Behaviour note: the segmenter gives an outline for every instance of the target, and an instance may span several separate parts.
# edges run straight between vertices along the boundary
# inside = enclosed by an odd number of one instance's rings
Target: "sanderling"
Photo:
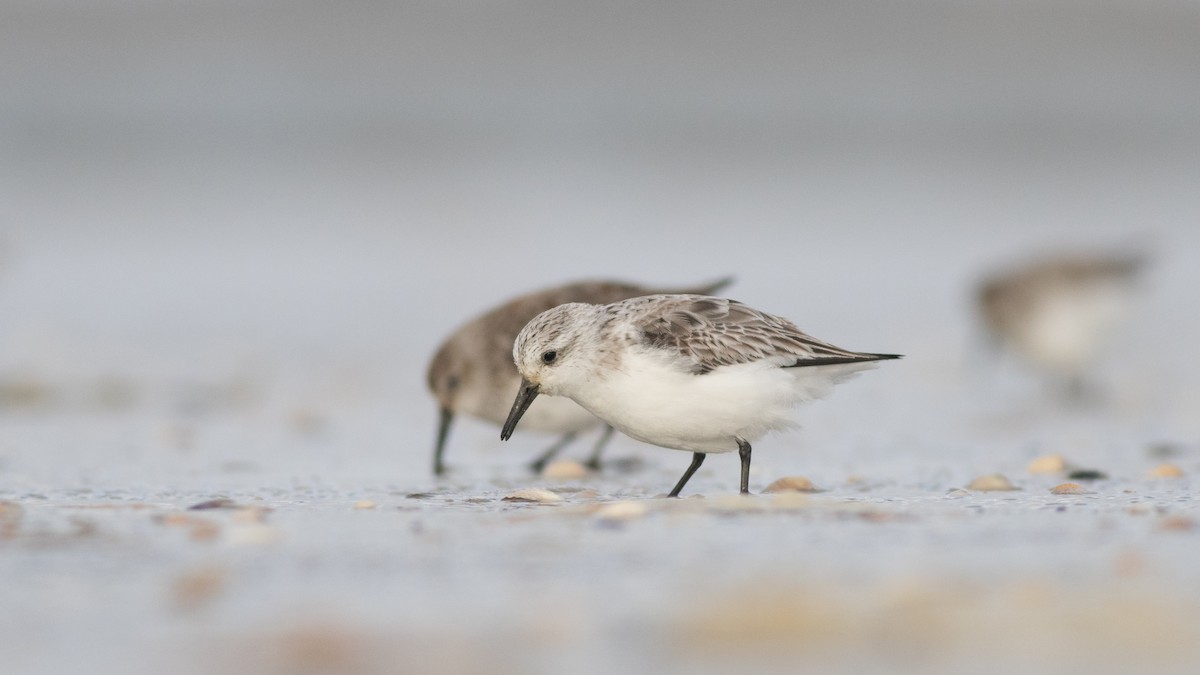
[[[1064,381],[1071,396],[1078,399],[1084,392],[1084,375],[1131,306],[1135,279],[1144,263],[1143,257],[1134,255],[1114,256],[1066,256],[1046,259],[986,278],[979,286],[977,298],[980,318],[994,344],[1007,347],[1032,365],[1054,374]]]
[[[675,497],[709,454],[738,450],[741,461],[740,491],[747,495],[752,442],[770,431],[794,426],[790,412],[795,405],[824,396],[839,382],[896,355],[851,352],[812,338],[785,319],[769,315],[732,300],[696,295],[655,295],[603,305],[571,303],[540,313],[519,332],[512,355],[523,379],[500,437],[507,440],[530,404],[540,393],[570,398],[609,425],[638,440],[667,448],[694,452],[692,462],[668,496]]]
[[[430,363],[427,374],[428,385],[440,406],[440,421],[434,453],[434,473],[439,475],[445,472],[443,453],[454,415],[462,413],[500,425],[507,416],[513,391],[517,389],[521,381],[511,357],[513,343],[520,329],[540,312],[568,302],[606,303],[666,291],[606,280],[568,284],[527,294],[513,299],[477,317],[459,328],[443,342]],[[581,432],[600,424],[596,418],[568,399],[548,398],[527,414],[525,426],[538,431],[562,434],[561,438],[530,465],[538,473],[551,458]],[[607,426],[594,447],[588,466],[598,469],[600,453],[613,431]],[[700,286],[687,292],[712,293],[733,281],[727,278]]]

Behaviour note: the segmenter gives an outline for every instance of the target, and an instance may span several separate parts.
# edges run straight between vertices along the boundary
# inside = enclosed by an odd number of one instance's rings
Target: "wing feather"
[[[638,314],[645,318],[635,321],[635,338],[649,347],[670,352],[685,363],[693,374],[705,374],[719,367],[765,360],[776,361],[780,367],[818,366],[899,358],[895,355],[852,352],[813,338],[785,319],[759,311],[734,300],[694,295],[671,295],[642,298],[627,302],[640,305]]]

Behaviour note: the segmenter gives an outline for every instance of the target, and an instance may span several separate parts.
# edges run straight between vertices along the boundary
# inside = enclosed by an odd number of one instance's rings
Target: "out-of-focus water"
[[[788,7],[663,4],[576,8],[533,2],[337,6],[320,3],[59,1],[0,5],[0,325],[0,670],[6,673],[229,672],[542,671],[793,670],[800,663],[822,672],[1129,669],[1188,672],[1198,663],[1195,476],[1200,469],[1200,373],[1195,361],[1200,154],[1200,9],[1193,3],[841,3]],[[435,416],[423,371],[439,340],[472,315],[522,291],[589,276],[678,285],[734,274],[731,294],[846,348],[905,353],[801,412],[802,429],[756,443],[752,489],[801,473],[826,490],[805,500],[736,499],[737,461],[714,456],[677,503],[657,499],[681,474],[688,456],[617,438],[610,455],[641,460],[594,478],[557,482],[528,476],[521,466],[551,439],[521,432],[502,447],[496,428],[464,420],[451,437],[449,479],[429,475]],[[1138,247],[1153,252],[1137,312],[1095,374],[1108,396],[1099,409],[1064,409],[1020,367],[981,358],[969,303],[973,283],[991,268],[1047,249]],[[1052,453],[1110,475],[1081,495],[1050,495],[1066,477],[1027,474],[1030,459]],[[513,504],[499,498],[531,485],[560,490],[562,505]],[[952,492],[989,472],[1004,472],[1020,491]],[[624,499],[647,507],[626,521],[596,509]],[[226,497],[244,508],[189,512],[184,506]],[[1163,461],[1180,466],[1183,479],[1146,478]]]

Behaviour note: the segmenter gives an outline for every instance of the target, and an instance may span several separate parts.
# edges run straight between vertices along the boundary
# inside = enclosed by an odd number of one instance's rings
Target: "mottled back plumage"
[[[636,323],[639,339],[648,346],[677,353],[680,358],[686,360],[692,373],[705,374],[718,367],[764,360],[778,360],[781,367],[828,365],[895,358],[894,355],[851,352],[809,336],[788,320],[762,312],[734,300],[694,295],[667,295],[632,299],[618,304],[645,317]]]

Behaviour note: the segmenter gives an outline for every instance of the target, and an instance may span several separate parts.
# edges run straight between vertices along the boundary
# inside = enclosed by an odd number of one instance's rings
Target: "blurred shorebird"
[[[982,323],[993,345],[1006,348],[1034,367],[1050,373],[1064,384],[1069,397],[1078,400],[1086,395],[1086,372],[1095,362],[1117,326],[1129,313],[1133,301],[1136,278],[1145,265],[1145,256],[1129,254],[1105,256],[1063,256],[1044,259],[988,277],[978,286],[977,303]]]
[[[445,473],[444,454],[449,430],[456,414],[465,414],[499,425],[505,421],[515,392],[519,390],[522,381],[511,356],[517,333],[534,317],[545,310],[570,302],[609,303],[629,298],[672,291],[613,281],[585,281],[542,290],[520,296],[492,309],[461,326],[442,343],[432,359],[427,372],[428,386],[439,404],[440,420],[434,452],[433,471],[438,475]],[[539,473],[551,459],[581,432],[603,424],[591,414],[568,399],[547,398],[528,412],[525,426],[532,430],[562,435],[559,439],[538,457],[529,467]],[[600,456],[613,430],[607,426],[599,438],[587,463],[590,468],[599,468]],[[678,292],[714,293],[732,282],[731,277]]]
[[[738,451],[741,461],[740,492],[747,495],[752,442],[771,431],[795,426],[790,413],[796,405],[828,395],[835,385],[896,355],[852,352],[810,337],[788,321],[731,300],[687,294],[640,297],[609,304],[568,303],[541,313],[521,330],[512,352],[523,380],[501,434],[507,441],[530,405],[543,393],[555,400],[571,399],[619,431],[646,443],[694,453],[691,464],[668,496],[676,497],[709,453]]]

